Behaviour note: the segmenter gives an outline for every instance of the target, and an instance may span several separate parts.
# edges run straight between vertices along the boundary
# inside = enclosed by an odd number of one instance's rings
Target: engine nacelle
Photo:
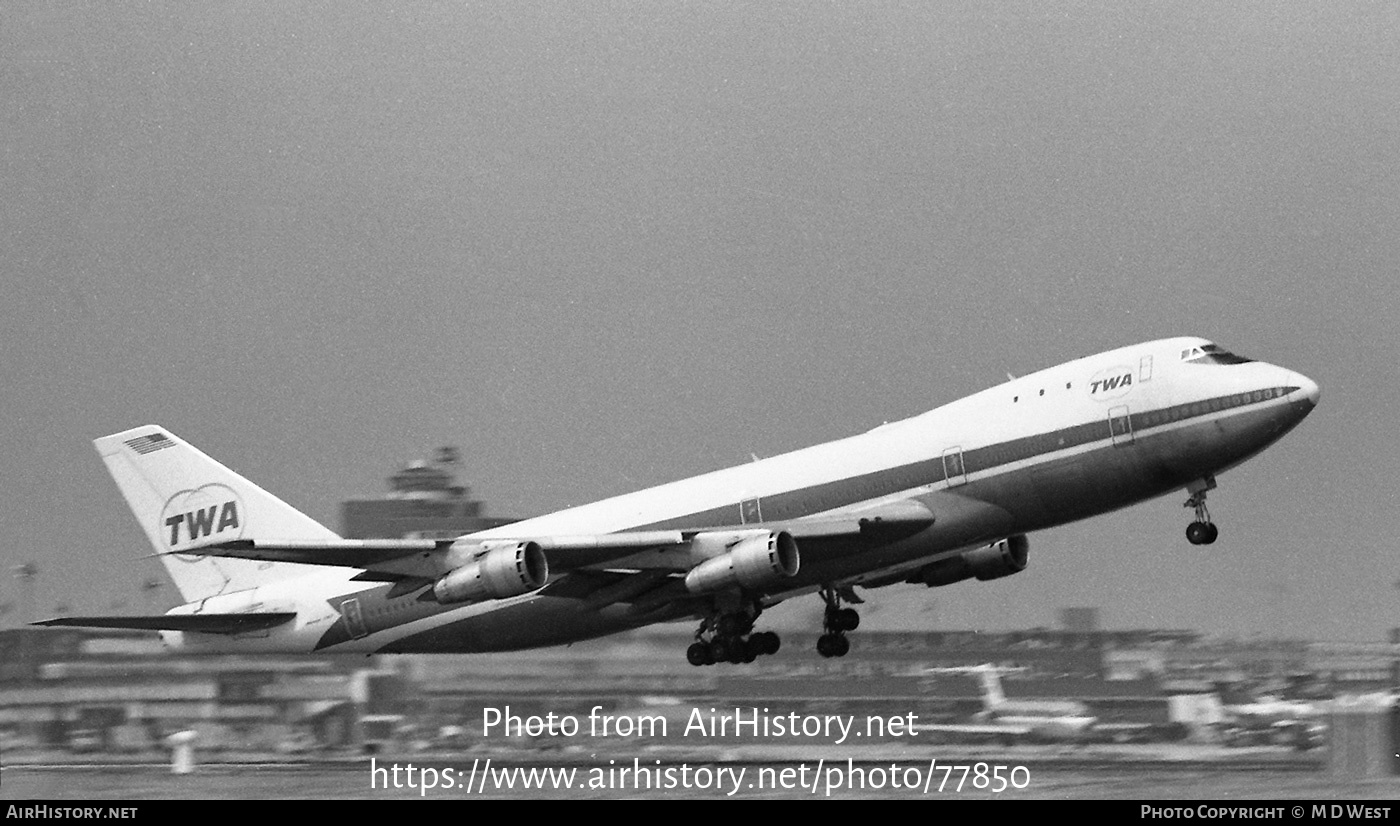
[[[965,552],[956,556],[931,563],[918,570],[909,582],[922,582],[929,587],[944,586],[974,577],[982,582],[1007,576],[1024,570],[1028,561],[1028,539],[1023,535],[1014,535],[986,547]]]
[[[436,581],[430,591],[439,603],[475,602],[517,596],[539,589],[548,581],[548,562],[542,549],[536,542],[505,542],[491,547]]]
[[[726,534],[724,544],[730,547],[728,551],[714,555],[692,568],[685,577],[685,585],[691,593],[708,593],[733,587],[760,588],[793,576],[799,571],[800,557],[795,540],[786,532],[758,530]],[[704,553],[715,544],[712,540],[715,535],[699,534],[692,539],[692,552]]]

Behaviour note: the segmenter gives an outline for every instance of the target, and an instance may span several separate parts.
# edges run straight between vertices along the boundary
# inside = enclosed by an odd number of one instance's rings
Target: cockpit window
[[[1182,362],[1205,364],[1231,365],[1247,363],[1255,360],[1234,354],[1214,344],[1199,345],[1182,350],[1180,358]]]

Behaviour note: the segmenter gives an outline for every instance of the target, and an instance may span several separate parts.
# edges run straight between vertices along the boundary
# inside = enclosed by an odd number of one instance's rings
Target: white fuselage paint
[[[1317,400],[1317,385],[1284,368],[1260,362],[1228,365],[1182,362],[1182,351],[1207,342],[1195,337],[1149,342],[1073,361],[1021,377],[914,417],[843,439],[475,533],[476,538],[522,538],[605,533],[679,523],[696,514],[719,514],[706,524],[733,525],[742,522],[742,501],[786,502],[782,520],[859,510],[886,502],[924,498],[938,518],[937,497],[951,492],[977,500],[995,500],[997,491],[1014,489],[1042,467],[1074,458],[1109,457],[1117,479],[1148,470],[1193,475],[1135,497],[1138,502],[1224,470],[1264,449],[1301,419]],[[331,570],[263,586],[248,601],[271,611],[295,606],[297,621],[266,631],[232,637],[164,631],[168,643],[223,650],[340,651],[423,650],[462,651],[499,650],[488,640],[470,639],[474,621],[491,634],[490,616],[509,610],[513,627],[539,618],[539,639],[518,637],[504,648],[521,648],[593,637],[646,623],[617,606],[583,622],[564,599],[533,594],[458,607],[411,605],[413,596],[366,601],[383,614],[360,617],[364,635],[327,645],[322,638],[335,623],[356,624],[335,607],[345,596],[386,591],[385,584],[351,581],[355,570]],[[836,568],[840,583],[856,583],[921,565],[968,546],[965,530],[954,540],[942,540],[938,521],[930,530],[871,557],[878,565],[863,569],[855,562]],[[1115,509],[1131,502],[1078,495],[1072,514],[1041,513],[1033,518],[1000,510],[977,544]],[[807,503],[793,491],[813,490],[922,463],[935,470],[888,490],[857,490],[833,506],[815,496]],[[941,459],[952,451],[968,457],[985,448],[1041,436],[1052,441],[1034,454],[958,474]],[[462,641],[396,647],[412,637],[449,626],[462,629]],[[1058,447],[1054,434],[1102,422],[1101,438]],[[1189,412],[1192,404],[1244,394],[1248,404]],[[1116,449],[1110,415],[1131,415],[1131,430]],[[804,580],[805,570],[785,593],[808,591],[823,583]],[[1250,417],[1251,428],[1244,438],[1227,424],[1238,417]],[[177,612],[219,611],[219,606],[190,605]],[[1171,421],[1165,411],[1186,408],[1190,415]],[[1271,395],[1279,388],[1294,388],[1285,395]]]

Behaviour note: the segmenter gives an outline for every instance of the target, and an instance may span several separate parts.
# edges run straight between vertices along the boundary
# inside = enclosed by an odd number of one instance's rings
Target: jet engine
[[[535,542],[512,542],[490,546],[482,545],[479,553],[471,560],[438,579],[430,589],[434,597],[440,603],[474,602],[518,596],[539,589],[548,581],[548,563],[542,548]]]
[[[1023,535],[1014,535],[988,546],[970,551],[931,563],[918,570],[908,581],[925,583],[929,588],[948,585],[974,577],[982,582],[1011,575],[1025,569],[1028,559],[1028,539]]]
[[[711,556],[691,569],[685,577],[685,585],[692,594],[708,593],[733,587],[760,588],[795,575],[800,568],[800,557],[795,540],[785,531],[756,530],[735,532],[731,534],[697,534],[692,540],[692,553],[707,555],[723,546],[729,549]]]

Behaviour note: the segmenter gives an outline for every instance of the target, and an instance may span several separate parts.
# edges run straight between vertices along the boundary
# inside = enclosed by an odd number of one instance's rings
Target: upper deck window
[[[1214,344],[1199,345],[1182,350],[1180,358],[1182,362],[1229,365],[1248,363],[1255,360],[1234,354]]]

